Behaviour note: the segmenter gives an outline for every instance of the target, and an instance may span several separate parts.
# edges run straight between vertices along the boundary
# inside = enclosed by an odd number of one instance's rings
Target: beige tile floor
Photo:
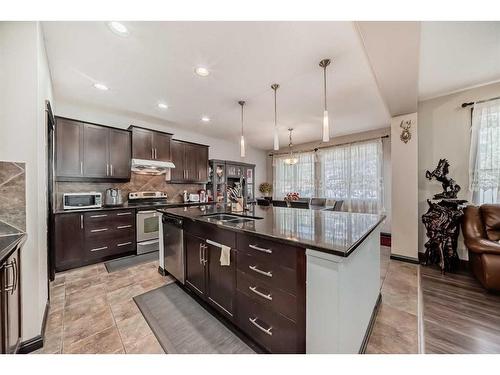
[[[164,353],[132,298],[136,296],[171,282],[170,278],[159,275],[157,271],[158,262],[151,262],[109,274],[102,263],[58,274],[50,286],[51,304],[47,321],[45,347],[34,353],[102,353]],[[367,353],[417,353],[417,266],[396,261],[390,260],[390,248],[381,247],[381,269],[382,301],[367,348]]]
[[[83,353],[87,354],[96,353],[108,354],[113,353],[163,353],[162,349],[132,298],[173,281],[168,277],[162,277],[157,271],[159,262],[151,262],[109,274],[102,263],[57,274],[50,286],[51,302],[46,328],[46,341],[44,347],[35,353]]]

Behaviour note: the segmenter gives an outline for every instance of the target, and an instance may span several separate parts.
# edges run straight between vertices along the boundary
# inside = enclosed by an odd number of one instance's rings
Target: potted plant
[[[263,194],[264,198],[269,198],[271,194],[273,189],[272,184],[271,184],[267,182],[264,182],[259,185],[259,191]]]

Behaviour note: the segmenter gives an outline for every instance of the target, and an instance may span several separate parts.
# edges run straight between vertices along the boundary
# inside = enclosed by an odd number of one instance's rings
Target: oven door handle
[[[138,215],[143,214],[158,214],[156,213],[160,214],[155,210],[151,210],[149,211],[138,211],[137,213]]]

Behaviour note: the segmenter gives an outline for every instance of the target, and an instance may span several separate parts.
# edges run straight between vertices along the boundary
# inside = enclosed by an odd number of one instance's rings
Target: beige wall
[[[266,180],[266,153],[262,150],[247,146],[245,159],[240,157],[239,138],[230,141],[204,135],[204,134],[183,130],[181,126],[151,117],[141,116],[135,113],[125,112],[118,112],[113,110],[86,105],[83,103],[73,103],[62,97],[56,97],[57,103],[56,115],[92,122],[103,124],[120,128],[127,128],[131,124],[144,127],[172,133],[174,134],[173,138],[209,145],[209,159],[217,159],[239,161],[255,164],[255,176],[256,186]]]
[[[292,147],[293,151],[302,151],[314,149],[314,148],[320,146],[331,146],[377,138],[390,135],[390,127],[369,131],[350,134],[333,138],[328,143],[316,142],[297,144]],[[382,139],[383,145],[383,169],[384,191],[384,204],[386,217],[387,217],[381,231],[387,233],[391,233],[391,177],[392,173],[391,160],[391,137]],[[273,181],[272,158],[270,155],[273,151],[267,151],[267,182],[272,183]],[[288,145],[281,145],[281,149],[278,153],[288,152]],[[261,196],[256,185],[256,196]]]
[[[434,169],[440,158],[446,158],[450,163],[450,175],[462,188],[458,195],[459,199],[469,199],[468,182],[468,171],[470,136],[471,112],[470,107],[465,109],[461,108],[462,103],[500,96],[500,83],[475,88],[446,96],[420,102],[418,106],[419,130],[419,168],[418,172],[419,196],[419,251],[425,251],[424,244],[427,240],[424,227],[421,221],[421,216],[429,209],[425,199],[430,199],[435,194],[441,191],[441,185],[435,181],[430,181],[425,178],[425,170]],[[464,247],[462,239],[460,239],[458,251],[461,259],[467,259],[467,252]]]
[[[391,199],[392,207],[392,235],[391,254],[408,258],[417,259],[418,254],[418,146],[419,132],[416,113],[406,115],[395,117],[391,120],[391,134],[392,180],[392,195]],[[401,129],[400,124],[402,120],[411,120],[411,140],[406,144],[400,140]]]
[[[0,160],[21,161],[26,163],[26,229],[28,238],[21,255],[22,269],[21,273],[23,341],[39,335],[48,294],[47,287],[46,210],[46,157],[45,146],[46,142],[45,113],[45,100],[52,98],[51,84],[40,23],[34,22],[0,22],[0,88],[0,122],[1,126],[0,147]]]

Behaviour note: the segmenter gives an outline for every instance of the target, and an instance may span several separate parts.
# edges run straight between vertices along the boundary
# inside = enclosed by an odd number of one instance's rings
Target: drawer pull
[[[89,250],[92,252],[104,250],[108,248],[109,247],[105,246],[103,247],[96,248]]]
[[[124,225],[122,226],[117,226],[117,229],[121,229],[130,228],[133,226],[131,225]]]
[[[249,266],[250,269],[256,272],[269,277],[272,277],[272,272],[270,271],[263,271],[258,268],[254,265],[253,266]]]
[[[272,327],[270,327],[267,329],[263,327],[257,323],[257,319],[256,317],[254,318],[249,318],[249,321],[260,330],[270,336],[272,336]]]
[[[249,289],[254,293],[268,300],[272,301],[272,295],[271,293],[265,294],[257,290],[257,287],[253,286],[249,286]]]
[[[256,245],[250,244],[249,247],[255,250],[266,253],[271,254],[272,254],[272,250],[270,249],[262,248]]]
[[[106,217],[109,215],[105,214],[98,214],[100,215],[95,215],[89,216],[92,218],[97,218]]]
[[[120,247],[132,244],[132,242],[124,242],[126,243],[120,243],[116,245],[119,247]]]
[[[91,230],[91,233],[100,232],[106,231],[109,229],[107,228],[103,228],[101,229],[97,229]]]
[[[117,216],[131,215],[133,213],[129,212],[125,212],[121,213],[117,213]]]

